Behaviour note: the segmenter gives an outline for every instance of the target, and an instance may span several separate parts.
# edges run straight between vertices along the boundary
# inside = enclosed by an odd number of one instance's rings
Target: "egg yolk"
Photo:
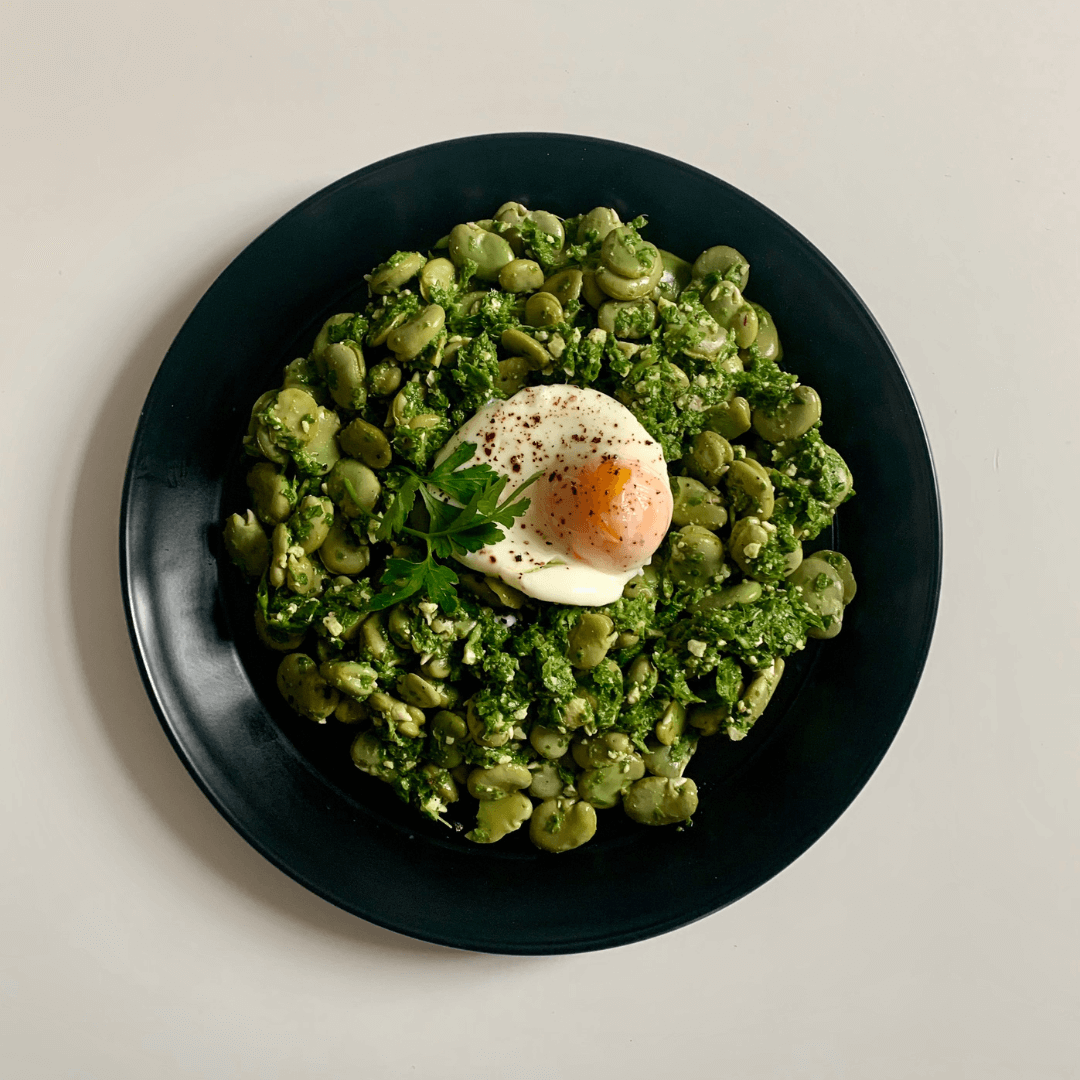
[[[607,455],[574,471],[550,473],[537,498],[555,536],[563,542],[573,556],[601,570],[622,572],[644,565],[663,540],[671,521],[673,502],[669,482],[633,461]]]

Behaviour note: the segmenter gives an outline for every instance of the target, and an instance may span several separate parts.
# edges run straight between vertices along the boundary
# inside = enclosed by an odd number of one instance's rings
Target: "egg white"
[[[476,444],[475,456],[461,467],[480,462],[509,477],[504,498],[537,472],[576,470],[608,454],[632,461],[668,482],[666,465],[661,448],[629,410],[609,396],[593,389],[564,385],[526,387],[507,400],[488,403],[460,427],[437,457],[441,462],[463,442]],[[602,606],[618,600],[626,583],[639,573],[641,565],[619,572],[599,569],[578,558],[552,532],[547,517],[534,498],[527,512],[508,529],[503,540],[457,558],[466,566],[483,574],[496,576],[527,595],[546,602],[582,606]]]

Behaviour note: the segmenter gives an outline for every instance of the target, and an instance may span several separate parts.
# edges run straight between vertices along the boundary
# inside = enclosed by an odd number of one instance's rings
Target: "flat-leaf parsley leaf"
[[[375,538],[384,542],[397,533],[425,541],[426,555],[420,561],[399,557],[389,558],[379,582],[382,587],[368,606],[371,611],[383,610],[415,594],[422,593],[450,614],[458,609],[455,587],[460,580],[452,568],[435,561],[472,552],[502,540],[514,520],[526,512],[531,504],[523,492],[543,474],[538,471],[503,499],[509,479],[484,463],[461,468],[475,455],[477,444],[463,443],[424,477],[402,466],[404,480],[382,518]],[[415,529],[407,524],[419,493],[430,518],[428,530]]]

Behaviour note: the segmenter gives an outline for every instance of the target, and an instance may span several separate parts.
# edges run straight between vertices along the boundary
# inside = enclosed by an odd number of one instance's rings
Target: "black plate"
[[[196,306],[167,355],[146,401],[131,452],[121,519],[121,570],[131,636],[150,697],[169,738],[206,795],[245,838],[285,872],[324,898],[370,921],[419,938],[469,949],[522,954],[585,951],[639,940],[681,926],[740,898],[795,860],[841,815],[881,760],[908,708],[927,654],[937,606],[941,561],[939,505],[929,448],[913,398],[890,345],[858,296],[824,256],[775,214],[721,180],[674,160],[631,146],[568,135],[514,134],[476,137],[424,147],[367,167],[319,192],[282,218],[239,255]],[[616,810],[603,813],[596,840],[567,856],[541,856],[519,835],[492,847],[476,846],[405,809],[385,786],[351,768],[340,736],[292,716],[273,688],[273,659],[252,640],[249,593],[219,556],[219,522],[247,502],[239,485],[239,443],[253,399],[279,379],[282,364],[306,350],[320,322],[358,297],[358,277],[396,248],[426,248],[458,221],[486,217],[509,198],[562,214],[610,204],[625,218],[647,212],[651,240],[690,259],[714,242],[734,245],[751,259],[750,297],[774,312],[785,346],[785,364],[823,394],[825,435],[854,471],[858,496],[841,510],[835,543],[852,559],[860,588],[841,635],[795,657],[780,693],[750,738],[739,744],[706,739],[691,768],[703,798],[691,829],[630,827]]]

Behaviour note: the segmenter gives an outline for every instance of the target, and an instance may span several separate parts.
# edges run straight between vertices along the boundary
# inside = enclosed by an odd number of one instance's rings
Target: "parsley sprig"
[[[458,605],[455,587],[460,580],[453,569],[435,560],[471,552],[504,539],[506,529],[529,508],[530,500],[524,497],[525,490],[543,474],[537,472],[504,498],[503,493],[510,479],[484,463],[460,468],[475,455],[476,443],[463,443],[425,477],[403,467],[404,480],[385,513],[374,538],[384,542],[399,534],[425,541],[427,555],[420,561],[397,557],[388,558],[380,582],[382,587],[367,607],[377,612],[421,592],[447,612],[455,612]],[[419,530],[406,525],[419,494],[431,520],[427,531]]]

